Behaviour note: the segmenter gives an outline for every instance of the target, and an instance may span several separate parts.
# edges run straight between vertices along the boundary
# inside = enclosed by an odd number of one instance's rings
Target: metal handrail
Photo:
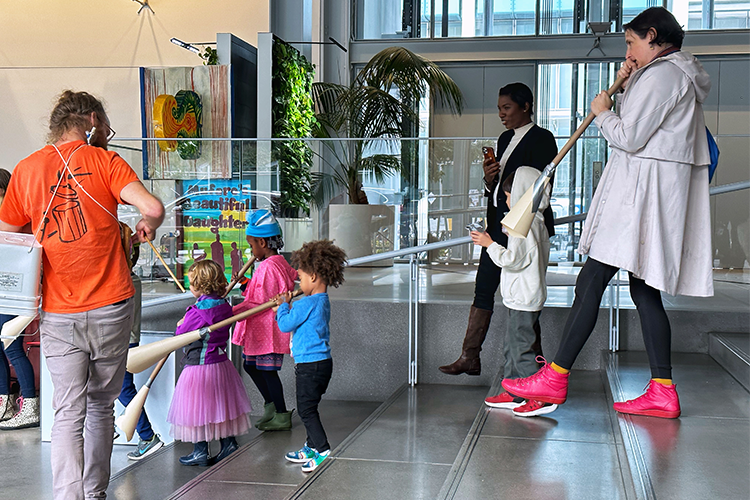
[[[750,189],[750,180],[746,181],[742,181],[711,187],[710,186],[709,193],[712,196],[746,189]],[[576,214],[555,219],[555,225],[559,225],[577,222],[586,220],[587,212],[580,214]]]
[[[709,190],[709,195],[715,195],[742,190],[745,189],[750,189],[750,180],[746,181],[741,181],[718,186],[711,187]]]

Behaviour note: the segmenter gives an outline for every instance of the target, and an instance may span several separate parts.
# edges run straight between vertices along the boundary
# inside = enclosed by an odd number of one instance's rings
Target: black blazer
[[[493,240],[504,246],[507,246],[507,236],[503,234],[500,222],[509,208],[504,194],[501,189],[497,198],[498,206],[494,207],[492,194],[498,182],[502,184],[516,169],[522,166],[534,167],[541,171],[552,161],[557,154],[558,150],[553,134],[549,131],[535,124],[524,136],[510,155],[506,164],[501,178],[486,189],[484,193],[488,197],[487,218],[487,224],[488,232]],[[500,159],[508,146],[513,136],[512,129],[502,133],[498,139],[496,151],[496,157]],[[543,214],[550,237],[554,235],[554,215],[552,209],[548,207]]]

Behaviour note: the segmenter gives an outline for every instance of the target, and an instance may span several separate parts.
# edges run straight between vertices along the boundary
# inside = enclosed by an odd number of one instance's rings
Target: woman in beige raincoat
[[[637,399],[613,405],[618,412],[672,418],[680,416],[679,400],[671,378],[670,325],[662,303],[660,291],[673,295],[713,296],[708,178],[709,156],[702,105],[710,89],[710,79],[694,56],[680,50],[685,33],[669,11],[658,6],[644,11],[624,27],[628,54],[617,76],[627,77],[624,93],[618,96],[618,114],[610,111],[613,103],[605,91],[595,98],[590,107],[597,116],[595,123],[609,143],[611,155],[591,205],[580,241],[579,252],[589,256],[576,282],[575,298],[555,360],[529,378],[503,381],[503,388],[521,397],[557,404],[565,402],[569,370],[594,328],[602,296],[610,279],[621,269],[629,271],[631,295],[638,311],[652,375],[647,392]]]

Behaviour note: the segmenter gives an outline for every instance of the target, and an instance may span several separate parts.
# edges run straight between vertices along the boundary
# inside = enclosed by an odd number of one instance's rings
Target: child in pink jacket
[[[283,388],[278,372],[281,368],[284,354],[290,354],[290,334],[279,330],[273,313],[270,309],[237,323],[232,339],[233,343],[243,347],[244,370],[251,378],[264,399],[264,413],[255,426],[261,430],[291,430],[291,412],[286,409]],[[293,290],[297,273],[278,252],[283,246],[280,226],[269,210],[255,210],[250,217],[246,232],[246,239],[252,250],[253,254],[259,262],[243,293],[245,300],[233,308],[233,315],[264,303],[283,293]]]

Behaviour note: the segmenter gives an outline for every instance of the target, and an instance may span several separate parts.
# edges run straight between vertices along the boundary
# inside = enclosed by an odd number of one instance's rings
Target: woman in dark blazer
[[[534,124],[531,119],[534,101],[532,91],[522,83],[512,83],[500,89],[498,100],[498,114],[507,130],[498,138],[496,160],[485,159],[483,164],[484,174],[484,195],[488,197],[487,210],[487,231],[494,241],[507,247],[507,235],[502,232],[501,220],[509,209],[505,195],[500,187],[505,179],[522,166],[528,166],[543,170],[553,159],[557,153],[557,146],[552,133]],[[439,368],[443,373],[454,375],[465,373],[469,375],[480,375],[481,369],[479,354],[488,329],[493,311],[495,293],[499,285],[501,269],[494,264],[483,247],[475,283],[475,297],[470,313],[461,356],[453,363]],[[545,223],[550,235],[554,236],[554,223],[552,210],[548,208],[544,211]],[[541,355],[540,328],[538,322],[535,326],[537,337],[533,346],[536,352]]]

